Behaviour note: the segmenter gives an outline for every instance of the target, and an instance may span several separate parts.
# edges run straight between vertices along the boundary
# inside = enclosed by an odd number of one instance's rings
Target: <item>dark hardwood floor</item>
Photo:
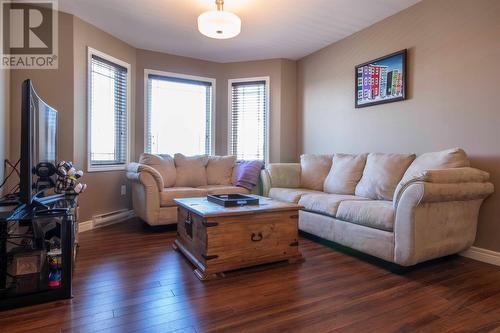
[[[133,220],[80,234],[80,248],[75,271],[73,299],[8,311],[0,313],[0,332],[253,332],[491,332],[500,332],[500,268],[457,256],[422,267],[402,275],[398,275],[374,265],[303,238],[300,241],[300,248],[306,260],[303,264],[276,264],[229,273],[226,278],[202,283],[192,274],[192,267],[180,254],[173,251],[171,247],[176,232],[153,232],[144,230],[137,221]]]

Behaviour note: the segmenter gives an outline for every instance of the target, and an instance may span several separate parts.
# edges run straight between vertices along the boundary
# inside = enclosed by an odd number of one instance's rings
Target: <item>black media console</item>
[[[72,270],[76,251],[75,238],[77,203],[77,196],[54,196],[40,199],[45,207],[38,207],[32,211],[23,211],[18,209],[13,216],[14,207],[7,208],[3,206],[0,215],[0,310],[63,299],[72,298]]]

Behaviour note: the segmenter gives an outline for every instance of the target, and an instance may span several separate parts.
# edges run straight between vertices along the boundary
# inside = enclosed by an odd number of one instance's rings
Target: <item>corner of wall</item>
[[[4,165],[3,161],[9,157],[9,136],[10,128],[9,124],[10,114],[10,69],[0,69],[0,99],[1,103],[0,108],[0,182],[3,182],[5,175]],[[0,196],[3,192],[3,187],[0,191]]]
[[[297,61],[288,59],[281,59],[281,90],[280,139],[280,162],[296,162],[298,157],[297,142],[297,68]]]

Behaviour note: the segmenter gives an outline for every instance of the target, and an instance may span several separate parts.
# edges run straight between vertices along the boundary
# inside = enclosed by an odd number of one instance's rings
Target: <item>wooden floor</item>
[[[202,283],[196,279],[188,262],[171,248],[176,232],[161,233],[145,231],[137,221],[128,221],[121,224],[80,234],[80,248],[75,274],[73,299],[4,312],[0,312],[0,332],[271,332],[500,332],[500,268],[461,257],[456,257],[418,269],[403,275],[397,275],[382,268],[305,239],[300,239],[300,248],[306,260],[303,264],[288,265],[280,264],[229,273],[225,279]]]

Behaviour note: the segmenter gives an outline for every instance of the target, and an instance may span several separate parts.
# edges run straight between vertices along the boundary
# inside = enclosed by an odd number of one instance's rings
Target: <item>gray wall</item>
[[[298,65],[299,151],[310,153],[337,152],[411,152],[420,153],[458,146],[464,148],[470,156],[474,166],[489,171],[498,191],[486,201],[481,212],[476,246],[500,251],[500,83],[500,0],[424,0],[416,5],[300,60]],[[408,48],[408,91],[409,99],[405,101],[359,109],[354,109],[354,69],[355,65],[404,48]]]

